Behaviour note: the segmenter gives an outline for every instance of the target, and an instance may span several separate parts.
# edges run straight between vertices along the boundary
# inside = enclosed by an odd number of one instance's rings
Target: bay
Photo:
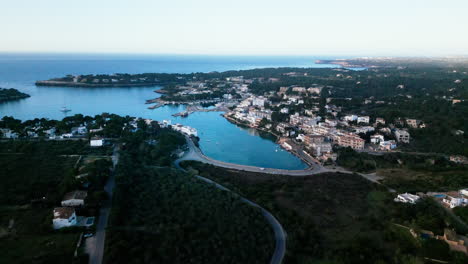
[[[148,109],[144,101],[159,96],[153,91],[159,87],[80,88],[64,87],[36,87],[33,82],[71,74],[145,73],[150,72],[184,73],[235,70],[270,67],[334,67],[330,65],[314,65],[315,59],[331,59],[322,57],[292,56],[273,57],[259,56],[217,56],[171,55],[65,54],[6,54],[0,54],[0,88],[15,88],[32,96],[26,99],[0,104],[0,117],[9,116],[24,120],[43,117],[54,119],[61,119],[66,115],[59,111],[64,106],[72,110],[67,115],[80,114],[93,116],[105,112],[160,120],[169,120],[196,128],[199,133],[201,150],[209,157],[222,161],[262,167],[285,169],[302,169],[307,166],[295,156],[279,148],[272,137],[267,135],[260,135],[257,131],[240,127],[229,122],[216,112],[195,113],[186,118],[170,116],[184,110],[185,106],[167,106],[152,110]]]

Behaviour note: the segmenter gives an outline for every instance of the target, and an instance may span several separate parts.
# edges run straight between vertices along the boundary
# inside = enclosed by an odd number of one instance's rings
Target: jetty
[[[195,112],[225,112],[229,110],[228,108],[223,105],[217,107],[211,108],[204,108],[200,106],[191,106],[191,105],[187,107],[186,110],[178,113],[173,114],[172,116],[176,117],[180,116],[182,117],[186,117],[191,114]]]

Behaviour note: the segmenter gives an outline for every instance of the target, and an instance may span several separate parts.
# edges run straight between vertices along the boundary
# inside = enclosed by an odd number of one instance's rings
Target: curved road
[[[331,172],[335,172],[349,174],[357,174],[366,179],[377,184],[381,184],[379,181],[381,178],[374,173],[366,174],[350,171],[340,167],[332,168],[327,168],[318,163],[314,163],[313,167],[308,168],[303,170],[290,170],[270,168],[264,168],[258,167],[225,162],[213,159],[204,155],[200,149],[195,145],[191,138],[186,137],[189,149],[184,154],[181,158],[176,161],[177,165],[181,162],[190,160],[194,161],[198,161],[209,164],[219,167],[244,171],[278,175],[297,176],[308,176],[322,173]],[[388,190],[393,191],[392,188]]]
[[[262,207],[255,203],[233,192],[227,188],[211,180],[201,176],[196,175],[195,177],[201,180],[214,185],[218,189],[233,193],[238,196],[239,196],[240,200],[252,206],[260,209],[262,214],[273,229],[275,238],[275,250],[270,260],[270,264],[281,264],[285,254],[286,250],[286,239],[287,235],[279,221],[269,212]],[[180,169],[186,171],[178,164],[185,159],[182,158],[175,161],[176,167]],[[189,139],[186,141],[193,143],[191,139]]]
[[[253,172],[257,172],[262,173],[283,175],[298,176],[306,176],[321,173],[335,171],[337,171],[328,169],[318,164],[314,164],[314,166],[303,170],[289,170],[269,168],[262,168],[253,166],[243,165],[232,163],[225,162],[213,159],[204,155],[200,149],[196,147],[192,139],[187,137],[187,141],[189,149],[185,152],[183,157],[176,161],[178,163],[185,160],[192,160],[201,162],[206,163],[220,167],[239,170]]]

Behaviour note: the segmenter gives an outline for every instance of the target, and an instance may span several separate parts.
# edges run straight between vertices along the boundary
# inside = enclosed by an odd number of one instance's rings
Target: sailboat
[[[64,113],[70,112],[71,110],[65,107],[65,106],[63,107],[62,107],[60,111]]]

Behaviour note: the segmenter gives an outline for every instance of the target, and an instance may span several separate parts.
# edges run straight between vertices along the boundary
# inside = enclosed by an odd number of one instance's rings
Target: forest
[[[341,166],[357,172],[369,173],[376,172],[383,177],[382,183],[400,192],[407,192],[450,191],[462,189],[468,186],[468,166],[461,164],[457,164],[450,162],[446,156],[426,154],[422,155],[409,154],[403,152],[389,153],[381,155],[373,155],[365,153],[359,153],[349,148],[337,148],[338,155],[337,164]]]
[[[452,263],[466,263],[468,259],[464,254],[449,251],[447,243],[433,239],[413,238],[408,228],[433,230],[435,234],[442,234],[444,228],[453,228],[462,234],[468,230],[432,200],[425,200],[415,206],[395,203],[392,200],[394,196],[381,186],[373,184],[357,175],[334,173],[317,174],[312,177],[295,177],[246,172],[226,169],[196,162],[185,162],[181,165],[194,172],[216,181],[256,202],[268,210],[278,218],[288,235],[286,257],[284,263],[331,263],[335,264],[360,263],[425,263],[427,257]]]
[[[3,102],[14,100],[15,100],[26,98],[31,96],[29,95],[21,92],[16,89],[12,88],[6,89],[8,88],[0,88],[0,103]]]
[[[64,263],[73,261],[73,253],[80,233],[73,228],[57,231],[52,229],[52,209],[59,205],[65,193],[81,187],[81,183],[74,178],[78,172],[75,166],[79,158],[77,154],[84,154],[88,153],[89,146],[87,142],[77,141],[70,142],[38,141],[8,141],[0,143],[0,182],[0,253],[0,263]],[[96,177],[97,169],[90,169],[90,180]],[[108,170],[109,164],[94,165],[103,171],[103,166]]]
[[[273,232],[258,209],[246,205],[237,196],[218,189],[197,179],[192,175],[174,168],[172,164],[176,157],[174,153],[177,148],[182,148],[185,143],[184,137],[180,134],[164,128],[152,130],[142,127],[139,131],[123,138],[119,164],[116,173],[116,188],[110,222],[106,240],[105,263],[268,263],[274,248]]]

